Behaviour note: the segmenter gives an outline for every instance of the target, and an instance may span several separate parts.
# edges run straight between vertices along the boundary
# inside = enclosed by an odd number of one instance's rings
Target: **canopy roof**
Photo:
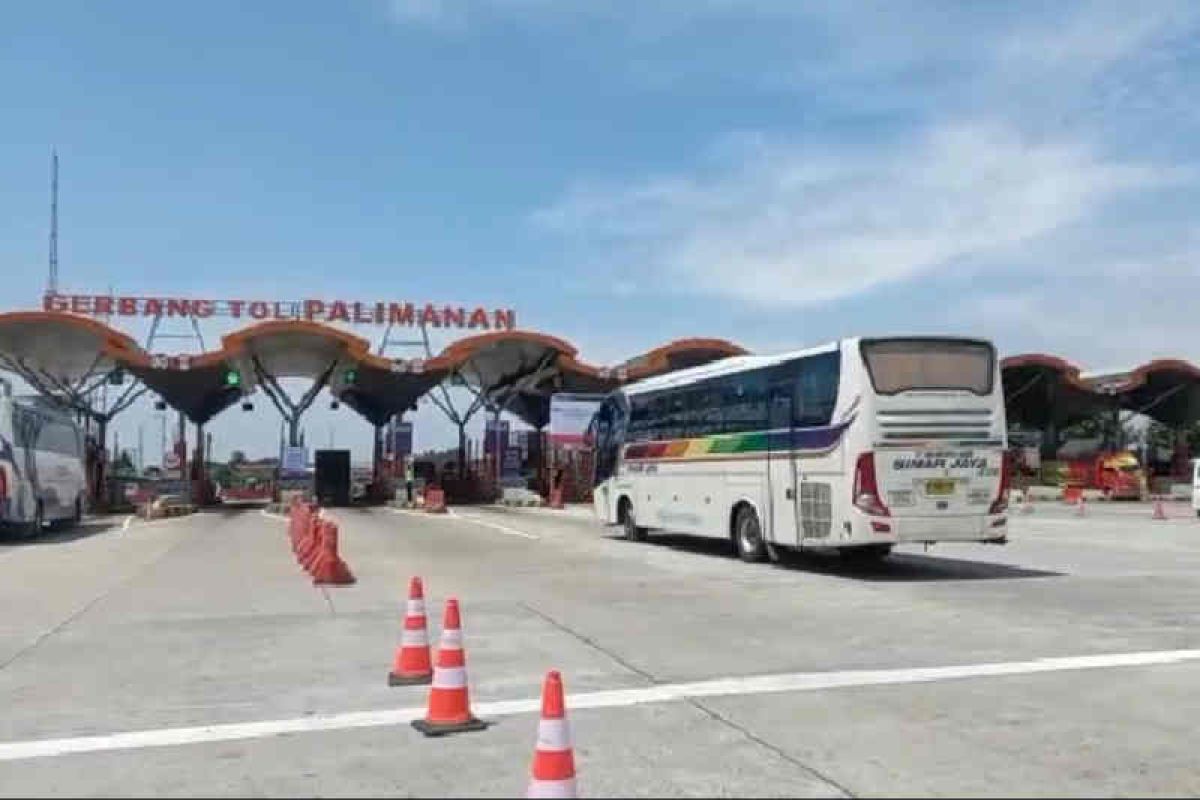
[[[128,336],[92,318],[61,312],[38,311],[0,314],[0,357],[76,381],[96,373],[98,367],[127,369],[193,422],[202,424],[260,387],[272,395],[280,378],[309,378],[317,389],[327,385],[331,393],[375,425],[413,407],[420,397],[447,378],[474,391],[494,406],[506,409],[537,428],[548,423],[551,393],[603,393],[629,381],[746,352],[741,347],[719,339],[689,339],[674,341],[614,367],[601,367],[582,362],[575,347],[560,338],[532,331],[498,331],[454,341],[433,359],[392,360],[372,353],[369,340],[332,326],[301,320],[266,321],[224,335],[220,349],[204,353],[171,356],[151,355]]]
[[[1051,422],[1058,425],[1067,424],[1106,408],[1118,408],[1144,414],[1161,423],[1174,427],[1182,427],[1200,420],[1200,368],[1186,361],[1174,359],[1159,359],[1128,369],[1086,373],[1062,358],[1044,354],[1024,354],[1004,358],[1001,364],[1009,422],[1045,429]]]
[[[132,338],[93,319],[63,312],[32,311],[0,313],[0,366],[33,370],[56,381],[72,384],[109,372],[140,348]]]

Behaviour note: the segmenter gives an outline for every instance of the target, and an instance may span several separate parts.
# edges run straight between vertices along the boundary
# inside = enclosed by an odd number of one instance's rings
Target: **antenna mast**
[[[47,294],[56,294],[58,290],[58,163],[57,151],[55,147],[52,156],[51,214],[51,223],[49,243],[49,271],[47,287]]]

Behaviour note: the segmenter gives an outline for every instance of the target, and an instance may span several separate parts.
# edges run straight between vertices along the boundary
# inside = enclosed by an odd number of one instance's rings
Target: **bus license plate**
[[[946,496],[954,494],[955,488],[955,481],[951,479],[935,479],[926,481],[926,491],[929,496]]]

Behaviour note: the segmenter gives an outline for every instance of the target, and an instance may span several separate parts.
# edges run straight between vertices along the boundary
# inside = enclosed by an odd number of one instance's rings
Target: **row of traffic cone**
[[[314,585],[349,585],[355,583],[355,579],[349,568],[340,556],[338,547],[339,531],[336,521],[321,516],[319,507],[296,498],[289,509],[289,535],[294,553],[299,564],[312,576]]]
[[[1169,519],[1166,513],[1162,496],[1153,496],[1153,506],[1152,519],[1157,520],[1165,520]],[[1086,497],[1080,493],[1068,502],[1075,506],[1075,515],[1081,517],[1086,516]],[[1029,494],[1027,490],[1024,494],[1024,502],[1022,508],[1022,512],[1028,514],[1034,512]]]
[[[486,729],[488,723],[477,718],[471,710],[459,604],[455,597],[446,599],[441,636],[436,657],[431,662],[423,584],[419,577],[412,577],[410,584],[402,637],[388,679],[389,686],[430,684],[426,716],[412,723],[414,728],[431,737]],[[543,683],[542,710],[527,796],[533,798],[572,798],[576,796],[576,787],[572,740],[566,714],[562,680],[559,671],[549,671]]]

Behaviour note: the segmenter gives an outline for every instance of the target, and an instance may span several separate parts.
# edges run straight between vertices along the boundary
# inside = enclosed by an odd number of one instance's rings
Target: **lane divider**
[[[950,680],[1103,669],[1166,665],[1200,661],[1200,649],[1046,658],[1023,661],[937,667],[797,673],[732,677],[702,681],[600,691],[572,695],[567,698],[572,710],[612,708],[712,697],[815,691],[841,688],[929,683]],[[266,738],[281,735],[409,724],[426,716],[426,706],[253,722],[136,731],[93,736],[0,743],[0,762],[86,753],[125,750]],[[481,718],[533,713],[542,707],[541,697],[480,703],[473,709]]]

